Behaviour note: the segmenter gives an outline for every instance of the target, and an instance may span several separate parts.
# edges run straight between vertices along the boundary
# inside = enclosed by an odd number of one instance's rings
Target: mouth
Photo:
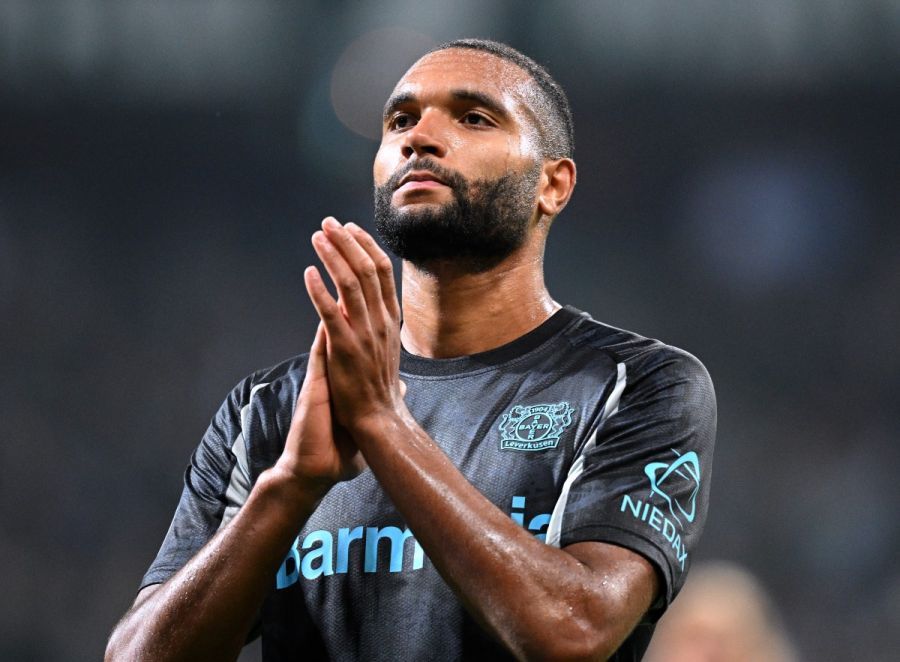
[[[396,191],[405,190],[434,188],[448,185],[436,175],[428,171],[418,170],[420,171],[412,171],[403,177],[400,181],[397,187]]]

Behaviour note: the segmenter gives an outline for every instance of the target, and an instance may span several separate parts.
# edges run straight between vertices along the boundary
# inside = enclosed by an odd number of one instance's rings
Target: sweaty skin
[[[512,255],[488,272],[471,274],[449,261],[422,268],[403,263],[402,324],[390,260],[366,232],[328,217],[311,241],[339,295],[333,299],[316,267],[305,270],[306,289],[322,321],[312,349],[307,373],[283,453],[274,467],[262,474],[240,512],[185,567],[164,584],[145,588],[112,634],[105,659],[235,659],[297,529],[331,486],[360,472],[366,462],[441,575],[473,616],[519,659],[604,659],[615,651],[651,605],[659,590],[657,574],[645,557],[619,546],[586,541],[560,549],[545,545],[490,502],[468,482],[407,411],[398,372],[401,341],[408,351],[427,357],[451,357],[472,354],[503,345],[536,328],[558,308],[543,284],[543,250],[550,223],[566,204],[575,184],[575,165],[569,158],[545,159],[540,155],[537,129],[527,105],[532,93],[528,76],[516,66],[490,54],[467,49],[450,49],[426,55],[401,79],[387,105],[382,142],[374,164],[374,183],[381,184],[411,159],[427,155],[472,181],[542,164],[526,240]],[[391,201],[398,208],[445,204],[453,193],[439,184],[398,188]]]

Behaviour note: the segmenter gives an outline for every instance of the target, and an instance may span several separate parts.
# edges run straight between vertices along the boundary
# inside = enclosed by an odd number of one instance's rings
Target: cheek
[[[376,154],[373,166],[373,178],[376,185],[380,185],[387,181],[396,168],[396,159],[391,159],[389,150],[382,146]]]
[[[458,161],[468,177],[478,179],[493,179],[512,170],[518,169],[521,158],[518,148],[518,142],[515,138],[506,136],[490,142],[468,142],[458,151],[465,157]]]
[[[521,162],[527,162],[531,163],[542,160],[541,156],[540,137],[535,129],[521,132],[517,137],[510,136],[510,151],[518,155]]]
[[[531,138],[520,136],[507,136],[500,150],[495,146],[487,155],[489,172],[496,174],[522,173],[530,169],[534,166],[536,155],[533,151],[533,143]]]

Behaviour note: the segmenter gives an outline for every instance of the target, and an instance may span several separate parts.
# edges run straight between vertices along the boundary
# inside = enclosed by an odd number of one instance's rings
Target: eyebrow
[[[485,108],[503,119],[508,119],[510,114],[500,101],[491,95],[475,90],[457,89],[450,92],[451,97],[458,101],[471,101]],[[418,97],[410,92],[401,92],[389,98],[385,105],[382,118],[386,121],[396,109],[404,105],[418,102]]]

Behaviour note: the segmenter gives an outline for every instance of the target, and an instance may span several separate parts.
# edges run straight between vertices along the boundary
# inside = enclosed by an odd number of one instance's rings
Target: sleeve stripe
[[[552,513],[545,539],[547,544],[556,547],[560,546],[562,519],[567,503],[571,487],[584,471],[584,455],[596,446],[597,434],[603,423],[618,411],[619,403],[627,382],[626,367],[624,363],[618,363],[616,384],[606,402],[598,425],[581,450],[570,469]]]
[[[235,465],[232,469],[225,493],[226,507],[217,531],[225,527],[237,513],[246,501],[252,487],[244,432],[249,426],[250,407],[254,396],[258,390],[268,385],[268,383],[262,383],[254,386],[251,391],[247,404],[242,407],[240,412],[241,430],[235,439],[231,449],[236,459]]]

